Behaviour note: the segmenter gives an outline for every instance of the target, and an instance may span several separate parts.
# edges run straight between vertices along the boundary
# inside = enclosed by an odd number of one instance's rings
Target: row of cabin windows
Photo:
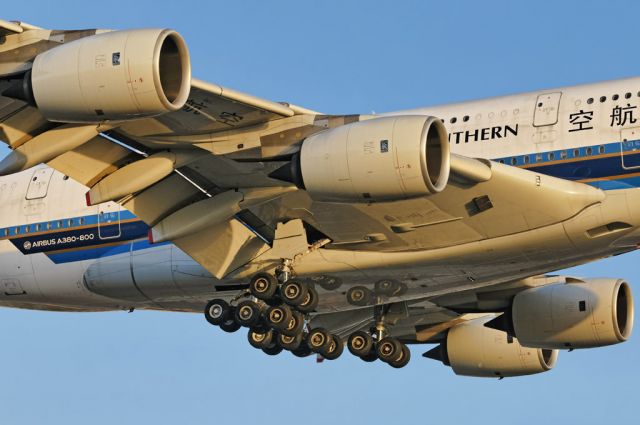
[[[85,222],[84,218],[80,217],[75,219],[60,220],[43,223],[38,223],[29,225],[21,226],[16,226],[14,229],[14,234],[21,234],[36,233],[42,231],[56,229],[67,228],[75,226],[82,226]],[[4,237],[9,236],[10,232],[10,228],[6,228],[2,230]]]
[[[454,124],[458,121],[458,117],[453,117],[449,119],[450,124]],[[624,99],[631,99],[632,95],[631,91],[624,94]],[[617,94],[613,94],[611,97],[612,100],[615,101],[619,100],[620,96]],[[599,98],[600,103],[604,103],[607,99],[606,95]],[[594,98],[587,98],[587,104],[594,104]],[[463,122],[468,122],[470,118],[467,114],[462,119]],[[636,96],[640,97],[640,91],[638,91]],[[445,122],[444,118],[441,122]]]
[[[550,161],[567,159],[572,152],[573,159],[582,156],[589,156],[594,155],[594,147],[588,147],[584,149],[584,154],[581,155],[581,149],[565,150],[557,152],[550,152],[546,154],[546,160]],[[511,165],[528,165],[533,157],[533,163],[536,163],[545,161],[545,154],[538,153],[534,155],[525,155],[499,160],[500,163],[507,163]],[[605,154],[605,147],[601,144],[597,149],[597,154]],[[556,153],[558,153],[558,157],[556,159]]]

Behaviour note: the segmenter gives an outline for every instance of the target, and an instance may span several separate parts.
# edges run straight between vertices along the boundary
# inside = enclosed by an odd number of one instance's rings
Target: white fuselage
[[[46,166],[40,166],[17,174],[0,178],[0,305],[55,310],[97,310],[145,308],[197,311],[225,282],[219,281],[173,244],[150,245],[147,241],[147,226],[115,202],[87,208],[85,201],[86,188]],[[452,152],[471,157],[487,158],[562,178],[583,182],[607,190],[637,190],[640,182],[640,128],[640,78],[623,80],[537,92],[393,113],[431,115],[442,118],[448,130]],[[570,262],[541,265],[529,275],[575,264],[574,258]],[[603,251],[596,258],[609,254]]]

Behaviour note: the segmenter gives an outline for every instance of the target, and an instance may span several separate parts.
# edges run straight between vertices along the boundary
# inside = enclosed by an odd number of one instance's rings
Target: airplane
[[[628,340],[633,330],[634,310],[632,289],[624,278],[585,278],[555,275],[554,271],[637,250],[640,236],[640,77],[373,115],[330,115],[285,102],[274,102],[193,78],[188,46],[178,31],[160,28],[121,30],[49,30],[19,21],[0,21],[0,139],[12,150],[0,163],[0,305],[5,307],[70,312],[148,309],[203,314],[209,323],[229,333],[245,328],[250,345],[272,356],[287,350],[296,356],[336,360],[346,350],[366,362],[382,361],[397,369],[411,361],[411,347],[425,349],[423,356],[449,365],[456,375],[496,378],[523,376],[549,371],[556,365],[559,351],[607,346]]]

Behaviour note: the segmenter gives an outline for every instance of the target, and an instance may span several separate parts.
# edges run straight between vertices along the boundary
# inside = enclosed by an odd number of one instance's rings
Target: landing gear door
[[[623,169],[636,169],[640,168],[640,127],[621,129],[621,160]]]
[[[120,206],[121,205],[110,202],[98,205],[98,230],[99,238],[103,240],[106,239],[113,239],[121,237]]]
[[[54,170],[55,169],[49,168],[40,168],[35,170],[33,174],[29,183],[26,195],[26,200],[32,200],[44,198],[47,196],[48,189]]]
[[[554,125],[558,122],[559,109],[562,92],[553,92],[551,93],[545,93],[538,96],[536,102],[534,114],[533,125],[535,127]]]

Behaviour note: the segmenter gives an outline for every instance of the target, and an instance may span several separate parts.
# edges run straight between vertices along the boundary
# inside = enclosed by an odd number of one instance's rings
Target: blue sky
[[[268,357],[248,346],[244,332],[229,336],[209,326],[200,315],[150,312],[87,314],[68,314],[0,309],[0,366],[0,424],[42,424],[178,423],[240,421],[244,423],[368,424],[385,423],[504,423],[513,424],[566,423],[595,424],[637,421],[640,342],[637,335],[624,345],[561,354],[556,369],[546,374],[500,381],[457,377],[440,363],[421,358],[422,347],[413,347],[413,362],[400,371],[381,364],[366,364],[347,354],[338,360],[317,365],[312,358],[298,359],[288,355]],[[276,101],[284,100],[328,113],[360,113],[379,112],[638,75],[640,71],[637,27],[640,3],[631,1],[532,1],[368,2],[203,1],[3,1],[2,19],[18,19],[48,28],[130,28],[142,26],[172,27],[182,33],[190,45],[194,76]],[[573,275],[624,277],[640,295],[637,265],[640,255],[632,253],[570,270]]]

